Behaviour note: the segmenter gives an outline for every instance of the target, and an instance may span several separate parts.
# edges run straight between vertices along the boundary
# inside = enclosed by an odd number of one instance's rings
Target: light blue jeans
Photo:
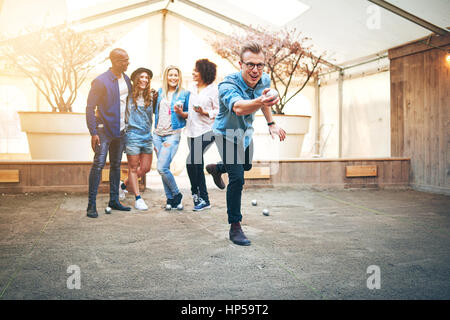
[[[173,199],[179,192],[178,188],[173,175],[170,171],[170,165],[178,149],[180,140],[180,133],[166,136],[160,136],[154,133],[153,136],[153,143],[156,149],[157,161],[157,170],[161,177],[167,199]]]

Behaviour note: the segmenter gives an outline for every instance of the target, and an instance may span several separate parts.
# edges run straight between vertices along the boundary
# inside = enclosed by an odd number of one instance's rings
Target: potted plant
[[[277,146],[278,158],[299,158],[304,136],[307,132],[309,127],[310,116],[285,116],[283,110],[288,103],[303,90],[310,80],[316,78],[327,62],[323,58],[325,53],[317,56],[312,53],[312,45],[308,44],[311,38],[303,37],[294,29],[290,30],[284,29],[280,31],[271,31],[262,27],[252,28],[210,41],[213,50],[221,57],[227,60],[240,70],[238,63],[240,58],[239,54],[242,43],[252,40],[261,44],[265,53],[266,61],[265,72],[270,75],[272,87],[279,92],[280,102],[272,108],[274,119],[279,125],[287,131],[288,135],[286,142]],[[261,145],[255,147],[255,158],[267,157],[268,153],[264,152],[269,144],[275,143],[267,135],[267,127],[262,116],[257,116],[254,123],[255,132],[254,137],[255,145]],[[269,153],[274,159],[273,153]]]
[[[50,112],[19,112],[22,131],[26,131],[32,159],[49,160],[89,160],[93,157],[89,151],[90,140],[85,120],[85,113],[72,113],[72,106],[76,99],[79,89],[86,79],[94,66],[93,61],[109,44],[108,36],[86,33],[79,33],[66,26],[61,26],[27,33],[27,34],[3,41],[1,52],[8,62],[18,72],[22,73],[30,79],[52,108]]]

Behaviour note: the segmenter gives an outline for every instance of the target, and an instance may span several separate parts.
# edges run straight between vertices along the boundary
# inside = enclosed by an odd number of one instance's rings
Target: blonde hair
[[[179,67],[172,65],[170,65],[166,67],[164,71],[163,76],[162,83],[163,81],[162,89],[163,97],[164,95],[167,99],[168,88],[169,90],[168,79],[168,74],[170,70],[177,70],[179,78],[178,87],[176,90],[177,91],[184,90],[182,87],[182,73]]]
[[[243,56],[245,52],[249,51],[255,54],[258,54],[262,52],[264,54],[262,46],[258,43],[254,41],[252,41],[245,43],[241,48],[240,53],[240,57],[241,61],[243,60]]]

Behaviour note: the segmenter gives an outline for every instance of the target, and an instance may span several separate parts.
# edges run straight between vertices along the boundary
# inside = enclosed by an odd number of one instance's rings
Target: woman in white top
[[[201,59],[196,62],[193,72],[193,79],[196,83],[189,89],[191,93],[190,97],[188,115],[186,125],[184,132],[187,137],[187,142],[190,152],[186,161],[187,172],[191,183],[191,191],[194,203],[194,211],[199,211],[211,207],[206,186],[204,171],[204,161],[203,156],[206,151],[214,141],[214,136],[212,131],[212,127],[215,118],[219,111],[218,90],[217,85],[213,84],[216,77],[217,66],[207,59]]]

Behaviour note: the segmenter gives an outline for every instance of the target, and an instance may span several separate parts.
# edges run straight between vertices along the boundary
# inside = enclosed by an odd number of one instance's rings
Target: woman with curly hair
[[[190,93],[182,88],[182,74],[179,68],[171,65],[166,68],[163,74],[163,86],[158,91],[158,96],[155,108],[155,129],[153,135],[153,141],[158,159],[157,164],[157,170],[161,177],[167,200],[166,205],[166,209],[174,209],[183,210],[182,200],[183,196],[179,190],[174,177],[170,170],[170,165],[177,151],[179,146],[181,130],[185,127],[189,102]]]
[[[211,207],[206,186],[204,171],[204,160],[203,155],[214,141],[214,136],[212,131],[212,127],[215,118],[219,111],[218,88],[213,82],[215,81],[217,68],[215,64],[207,59],[201,59],[196,61],[192,75],[195,82],[189,90],[191,92],[191,96],[185,133],[187,137],[187,142],[190,152],[187,158],[186,163],[187,170],[191,185],[191,191],[194,204],[194,211],[200,211]]]
[[[119,197],[124,199],[128,189],[135,194],[135,208],[138,210],[147,210],[148,207],[140,194],[138,182],[138,178],[143,177],[146,173],[150,171],[152,160],[152,119],[154,103],[156,99],[156,91],[150,87],[151,81],[153,74],[151,70],[144,68],[139,68],[131,74],[132,88],[132,92],[128,99],[126,114],[126,122],[125,151],[127,155],[129,172],[128,177],[125,181],[121,183],[119,190]]]

